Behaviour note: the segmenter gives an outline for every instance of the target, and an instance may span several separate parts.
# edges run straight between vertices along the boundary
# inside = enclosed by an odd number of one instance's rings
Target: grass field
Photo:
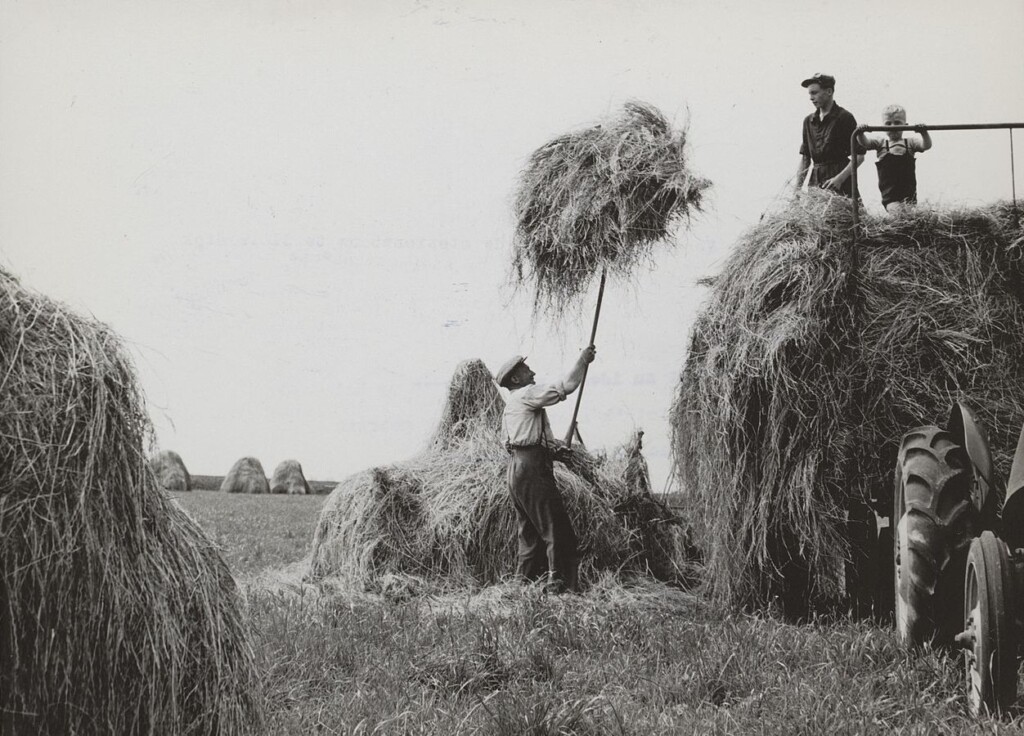
[[[716,610],[696,596],[649,582],[626,585],[608,578],[581,596],[547,597],[537,590],[506,585],[461,595],[378,595],[302,583],[298,562],[307,554],[323,496],[243,496],[198,491],[178,498],[216,539],[248,595],[258,661],[263,672],[269,734],[761,734],[901,734],[1022,733],[1024,720],[973,719],[966,713],[959,661],[932,651],[909,655],[899,648],[892,630],[846,621],[795,626],[770,618]]]

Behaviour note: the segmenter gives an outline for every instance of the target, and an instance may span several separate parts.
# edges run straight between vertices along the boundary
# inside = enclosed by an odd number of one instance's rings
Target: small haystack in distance
[[[508,455],[500,435],[500,415],[504,402],[486,367],[479,361],[468,361],[456,371],[440,423],[425,451],[409,460],[367,470],[343,480],[325,503],[314,537],[310,576],[315,579],[334,575],[373,590],[386,575],[410,575],[429,579],[442,586],[460,587],[493,584],[514,571],[516,548],[516,519],[506,484]],[[599,571],[653,572],[663,579],[678,583],[688,582],[692,569],[676,542],[681,530],[677,521],[642,481],[644,463],[637,440],[629,451],[623,449],[609,456],[593,455],[576,446],[570,466],[555,463],[555,475],[579,539],[582,581],[593,580]]]
[[[7,734],[234,734],[260,731],[259,686],[239,594],[228,569],[214,545],[191,518],[158,487],[144,452],[152,433],[133,370],[117,337],[107,328],[23,287],[0,269],[0,732]]]
[[[604,268],[612,275],[628,276],[637,263],[647,259],[656,242],[666,240],[679,220],[698,210],[709,182],[689,172],[685,130],[674,130],[658,109],[646,103],[629,102],[618,117],[598,125],[559,136],[534,152],[521,175],[515,201],[516,233],[513,258],[514,280],[518,285],[533,284],[535,313],[559,314],[584,294],[595,276]]]
[[[158,486],[167,491],[176,492],[186,492],[192,490],[192,480],[182,458],[178,453],[171,450],[165,450],[157,453],[150,458],[149,463],[156,477]]]
[[[220,491],[230,493],[250,493],[257,494],[270,492],[270,487],[262,465],[257,458],[248,456],[238,459],[221,482]]]
[[[287,459],[278,464],[274,470],[270,484],[270,492],[275,494],[306,495],[311,493],[309,485],[305,479],[301,465],[297,460]]]
[[[775,596],[805,595],[819,602],[843,597],[844,564],[847,591],[866,562],[852,542],[872,520],[869,504],[889,516],[897,446],[904,432],[923,423],[943,424],[952,401],[966,399],[985,422],[1004,478],[1024,413],[1024,241],[1007,207],[966,210],[917,208],[898,217],[866,218],[855,261],[851,256],[851,215],[849,201],[813,191],[745,233],[723,268],[695,325],[671,413],[675,463],[687,515],[705,554],[710,587],[720,601],[761,607]]]

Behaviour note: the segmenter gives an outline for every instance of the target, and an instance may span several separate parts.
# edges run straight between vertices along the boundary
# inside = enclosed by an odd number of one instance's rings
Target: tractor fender
[[[1010,471],[1002,514],[1002,531],[1003,537],[1010,549],[1014,550],[1024,547],[1024,493],[1017,493],[1024,488],[1024,427],[1022,427]]]
[[[976,481],[971,492],[973,505],[980,511],[985,507],[985,503],[991,493],[996,482],[994,467],[986,433],[983,426],[968,406],[958,401],[951,409],[947,428],[957,443],[964,447],[973,467],[973,473]]]

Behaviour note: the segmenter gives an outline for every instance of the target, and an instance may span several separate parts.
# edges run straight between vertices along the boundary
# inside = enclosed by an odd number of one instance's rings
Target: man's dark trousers
[[[541,579],[550,571],[549,589],[555,592],[578,589],[578,570],[577,539],[554,478],[551,454],[547,447],[537,446],[512,448],[508,471],[510,494],[517,513],[518,525],[518,561],[516,577],[522,580],[533,581]]]

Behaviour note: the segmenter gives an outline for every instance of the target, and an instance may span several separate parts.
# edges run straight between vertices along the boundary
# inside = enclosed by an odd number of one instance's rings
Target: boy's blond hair
[[[904,119],[906,116],[906,111],[904,107],[898,104],[892,104],[885,107],[882,112],[883,116],[888,115],[899,113],[903,113]]]

